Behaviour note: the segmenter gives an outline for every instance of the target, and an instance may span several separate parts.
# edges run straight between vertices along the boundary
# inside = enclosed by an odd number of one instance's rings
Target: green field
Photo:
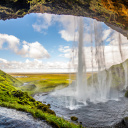
[[[28,83],[24,86],[20,86],[17,88],[23,91],[27,91],[29,95],[32,95],[36,93],[46,92],[50,92],[56,89],[57,87],[57,89],[61,89],[68,86],[72,81],[73,80],[69,80],[69,74],[15,74],[11,76],[15,77],[17,76],[20,78],[16,78],[23,83]],[[71,77],[71,79],[74,79],[75,78],[75,74],[72,74]]]
[[[34,95],[35,93],[48,92],[54,91],[56,89],[61,89],[68,86],[68,85],[72,83],[72,80],[76,79],[76,74],[10,74],[14,77],[18,77],[16,78],[23,83],[28,83],[24,86],[19,86],[18,89],[20,89],[20,90],[28,92],[29,95]],[[88,74],[88,78],[90,76],[89,72]]]

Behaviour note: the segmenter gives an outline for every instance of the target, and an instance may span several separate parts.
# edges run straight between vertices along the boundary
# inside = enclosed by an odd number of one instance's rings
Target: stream
[[[46,123],[46,122],[41,120],[35,119],[31,116],[31,114],[23,112],[18,111],[14,109],[4,108],[6,107],[0,107],[0,128],[53,128]]]
[[[56,112],[57,116],[63,117],[69,121],[71,116],[75,116],[78,117],[78,121],[83,123],[82,124],[82,125],[88,127],[95,127],[100,128],[98,127],[103,127],[107,128],[119,123],[124,117],[128,116],[128,99],[124,97],[120,97],[118,101],[116,100],[110,100],[106,102],[93,103],[88,101],[86,105],[81,103],[74,103],[78,101],[75,101],[72,105],[68,106],[65,99],[67,99],[70,101],[71,101],[71,97],[67,96],[67,97],[56,95],[55,96],[55,92],[53,92],[46,95],[40,94],[35,95],[35,97],[34,98],[39,101],[43,102],[47,104],[51,104],[51,109],[52,109]],[[73,104],[76,104],[76,107],[75,105],[73,109]]]

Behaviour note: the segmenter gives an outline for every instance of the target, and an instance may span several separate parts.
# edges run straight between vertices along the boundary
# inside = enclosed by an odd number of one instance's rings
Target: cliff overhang
[[[103,22],[110,27],[115,30],[121,33],[128,38],[128,1],[126,0],[0,0],[0,18],[1,20],[14,19],[22,17],[27,14],[32,13],[49,13],[63,15],[73,15],[78,16],[89,17]]]

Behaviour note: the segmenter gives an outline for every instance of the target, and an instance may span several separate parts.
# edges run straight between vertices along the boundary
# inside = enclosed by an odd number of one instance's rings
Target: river
[[[46,123],[46,122],[42,120],[34,119],[31,115],[31,114],[24,112],[18,111],[14,109],[4,108],[6,107],[0,107],[0,128],[52,128],[51,126]]]
[[[59,116],[63,117],[69,121],[71,116],[75,116],[78,117],[78,121],[83,123],[82,124],[82,125],[87,127],[91,127],[102,128],[100,127],[106,128],[111,127],[115,128],[114,125],[119,123],[124,117],[128,116],[128,99],[124,97],[120,97],[119,100],[110,100],[106,102],[93,103],[88,101],[86,105],[82,103],[76,103],[78,102],[74,100],[72,103],[68,103],[68,99],[71,102],[71,97],[67,96],[67,97],[65,96],[55,95],[55,92],[52,92],[47,95],[43,95],[41,94],[35,95],[35,99],[42,102],[46,102],[46,104],[51,104],[51,109],[52,109],[56,112],[57,116]]]

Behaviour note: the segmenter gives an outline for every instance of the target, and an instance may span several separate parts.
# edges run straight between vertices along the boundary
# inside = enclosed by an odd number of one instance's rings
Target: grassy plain
[[[20,86],[17,88],[23,91],[27,91],[29,95],[32,95],[36,93],[47,92],[48,92],[52,91],[56,89],[61,89],[68,86],[71,82],[72,84],[72,80],[76,79],[76,74],[10,74],[14,77],[18,77],[16,78],[23,83],[28,83],[24,86]],[[88,77],[92,74],[88,73],[87,76]]]

